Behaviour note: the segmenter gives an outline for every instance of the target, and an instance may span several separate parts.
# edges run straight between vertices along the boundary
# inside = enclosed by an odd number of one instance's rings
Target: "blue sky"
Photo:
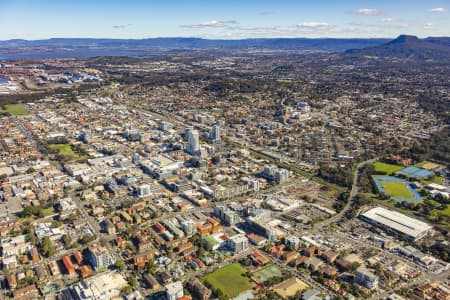
[[[89,0],[70,1],[66,0],[0,0],[0,40],[20,38],[27,39],[39,39],[57,37],[136,38],[163,37],[196,37],[230,39],[236,38],[281,37],[394,37],[400,34],[411,34],[421,36],[450,36],[450,0],[315,0],[311,1],[299,0],[294,1],[286,0],[241,0],[177,1]]]

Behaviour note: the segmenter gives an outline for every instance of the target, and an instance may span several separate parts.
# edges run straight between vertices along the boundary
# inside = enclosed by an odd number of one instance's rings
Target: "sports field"
[[[236,263],[226,266],[206,275],[202,279],[202,281],[207,283],[211,286],[216,290],[221,292],[227,299],[233,298],[245,291],[252,289],[254,285],[249,279],[246,274],[246,270],[238,263]]]
[[[418,202],[423,198],[420,195],[411,184],[411,183],[403,179],[395,177],[389,176],[373,176],[373,179],[376,185],[379,192],[384,194],[388,196],[393,200],[397,201]]]
[[[381,181],[381,183],[385,189],[385,193],[393,197],[402,198],[412,198],[414,197],[405,183],[401,182],[385,181]]]
[[[277,277],[281,277],[282,273],[278,267],[272,264],[270,264],[254,272],[251,277],[255,282],[259,284],[263,283],[272,278]]]
[[[373,165],[375,169],[375,171],[380,172],[384,172],[387,174],[391,174],[404,168],[404,167],[396,165],[384,163],[382,162],[375,162]]]
[[[31,113],[21,104],[7,104],[3,106],[0,106],[0,112],[7,112],[11,114],[12,115],[28,115]]]

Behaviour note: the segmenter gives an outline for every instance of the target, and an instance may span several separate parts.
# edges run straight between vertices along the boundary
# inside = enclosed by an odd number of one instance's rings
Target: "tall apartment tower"
[[[190,129],[187,133],[187,138],[188,142],[187,149],[186,149],[189,154],[194,155],[198,154],[199,150],[200,152],[199,134],[197,130]]]
[[[212,126],[210,133],[210,139],[214,142],[220,141],[221,137],[221,130],[219,125],[217,124],[216,124]]]

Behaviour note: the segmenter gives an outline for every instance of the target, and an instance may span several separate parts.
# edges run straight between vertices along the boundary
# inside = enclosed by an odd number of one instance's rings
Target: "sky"
[[[64,37],[119,38],[186,37],[197,37],[217,39],[231,39],[277,37],[310,37],[368,38],[373,37],[393,38],[401,34],[409,34],[421,37],[434,36],[450,36],[450,0],[274,0],[270,1],[262,0],[168,0],[162,1],[142,0],[0,0],[0,40],[15,39],[42,39]]]

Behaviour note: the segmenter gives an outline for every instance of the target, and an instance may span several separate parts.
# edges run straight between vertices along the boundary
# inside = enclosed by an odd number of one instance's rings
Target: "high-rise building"
[[[211,141],[216,142],[220,141],[221,137],[221,129],[219,125],[217,124],[216,124],[212,126],[210,133],[210,137]]]
[[[365,268],[365,267],[361,266],[356,270],[355,281],[357,283],[369,289],[374,289],[378,288],[378,282],[379,284],[378,276],[377,276]]]
[[[241,252],[247,250],[249,245],[248,238],[244,235],[246,234],[237,234],[237,235],[230,237],[229,241],[228,239],[228,244],[231,249],[235,252]]]
[[[166,296],[167,300],[175,300],[179,298],[184,296],[184,294],[183,285],[181,281],[175,281],[177,282],[170,283],[165,286],[165,288]]]
[[[188,235],[191,235],[195,233],[197,229],[196,227],[196,223],[194,221],[190,220],[186,220],[182,222],[181,223],[181,227],[184,232]]]
[[[266,178],[279,184],[285,183],[288,180],[289,176],[289,171],[285,169],[281,168],[279,168],[275,165],[266,165],[261,175]]]
[[[191,129],[187,131],[187,138],[188,142],[187,149],[186,149],[189,154],[194,155],[198,154],[198,153],[200,150],[199,138],[199,134],[197,130]]]
[[[137,187],[137,192],[139,197],[145,197],[150,196],[151,193],[151,189],[149,185],[147,184],[143,184]]]
[[[238,214],[230,209],[224,206],[217,206],[214,208],[214,212],[221,220],[222,221],[228,225],[233,225],[239,222],[240,220],[240,218]]]
[[[87,256],[88,260],[94,269],[105,268],[115,263],[114,257],[112,256],[106,248],[97,244],[91,245],[93,246],[88,247]]]

